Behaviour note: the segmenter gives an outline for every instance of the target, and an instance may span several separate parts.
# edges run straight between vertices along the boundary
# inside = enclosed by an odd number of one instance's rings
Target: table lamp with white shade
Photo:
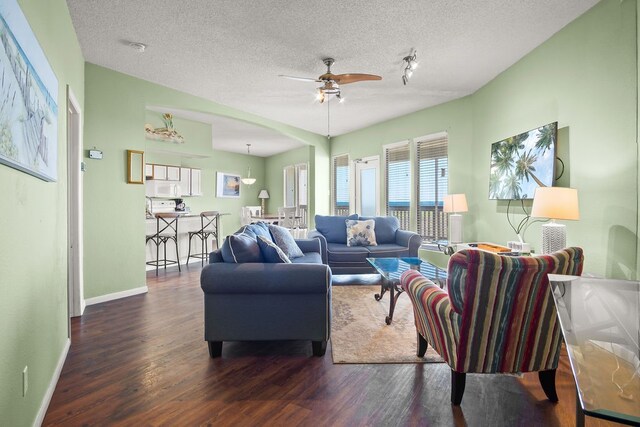
[[[463,227],[462,216],[458,212],[467,212],[468,208],[465,194],[453,194],[444,196],[444,204],[443,213],[452,213],[449,217],[449,243],[463,243]]]
[[[555,220],[580,220],[577,190],[572,188],[556,187],[538,187],[535,191],[533,204],[531,213],[531,217],[544,218],[550,218],[551,222],[542,226],[543,236],[542,253],[548,254],[566,248],[566,225],[555,223]]]
[[[259,194],[257,198],[261,199],[261,205],[262,213],[264,214],[266,213],[265,206],[265,199],[269,199],[269,197],[270,197],[268,192],[266,189],[262,189]]]

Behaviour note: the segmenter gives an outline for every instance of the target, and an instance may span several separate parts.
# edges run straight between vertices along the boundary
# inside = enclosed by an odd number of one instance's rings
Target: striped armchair
[[[532,257],[507,257],[479,250],[463,250],[454,254],[448,264],[447,291],[443,290],[414,270],[406,271],[401,278],[401,284],[412,301],[418,340],[418,357],[424,356],[428,343],[440,354],[452,370],[451,400],[454,405],[460,405],[464,391],[466,373],[513,373],[538,371],[541,385],[548,399],[556,402],[555,377],[561,346],[561,332],[547,278],[548,273],[575,275],[582,274],[583,252],[581,248],[567,248],[554,254]]]

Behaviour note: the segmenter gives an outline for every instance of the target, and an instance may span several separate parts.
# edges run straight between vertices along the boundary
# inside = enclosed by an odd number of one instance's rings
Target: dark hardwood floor
[[[222,359],[210,359],[203,337],[203,295],[199,285],[200,264],[193,264],[179,273],[175,271],[148,276],[149,293],[88,307],[82,317],[73,319],[71,348],[43,425],[226,425],[401,426],[405,425],[546,426],[575,425],[575,392],[566,354],[562,357],[557,379],[559,403],[554,404],[546,400],[535,373],[522,378],[498,375],[468,375],[464,398],[459,409],[450,405],[450,369],[444,364],[333,365],[330,345],[324,358],[312,357],[310,342],[236,343],[224,344]],[[613,424],[587,418],[587,426]]]

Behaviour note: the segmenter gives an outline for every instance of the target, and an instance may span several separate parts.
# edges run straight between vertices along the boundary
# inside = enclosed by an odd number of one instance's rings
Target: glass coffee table
[[[577,388],[576,425],[584,426],[584,414],[631,425],[640,425],[640,314],[640,282],[557,275],[549,275],[553,295]]]
[[[415,257],[401,257],[399,258],[367,258],[367,260],[382,277],[381,288],[380,293],[374,295],[376,301],[380,301],[386,292],[389,291],[390,299],[389,313],[385,320],[387,325],[391,324],[396,303],[399,296],[403,293],[403,289],[399,285],[399,281],[402,274],[406,271],[411,269],[420,271],[422,275],[429,279],[442,288],[446,285],[447,274],[445,270],[439,268],[434,265]]]

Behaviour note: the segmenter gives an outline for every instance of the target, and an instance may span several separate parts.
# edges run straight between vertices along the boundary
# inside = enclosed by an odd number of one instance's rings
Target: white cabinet
[[[201,186],[201,170],[199,169],[191,169],[191,195],[194,196],[200,196],[202,195]]]
[[[172,181],[179,181],[180,179],[180,172],[181,168],[176,166],[167,166],[167,175],[166,179]]]
[[[153,179],[158,180],[166,180],[167,178],[167,166],[154,164],[153,167]]]
[[[180,166],[172,166],[156,164],[145,164],[145,174],[148,179],[159,180],[180,181]]]
[[[180,168],[180,184],[183,196],[201,196],[201,169],[184,168]]]
[[[180,167],[180,184],[182,195],[183,196],[190,196],[191,169],[182,167],[181,169]]]

